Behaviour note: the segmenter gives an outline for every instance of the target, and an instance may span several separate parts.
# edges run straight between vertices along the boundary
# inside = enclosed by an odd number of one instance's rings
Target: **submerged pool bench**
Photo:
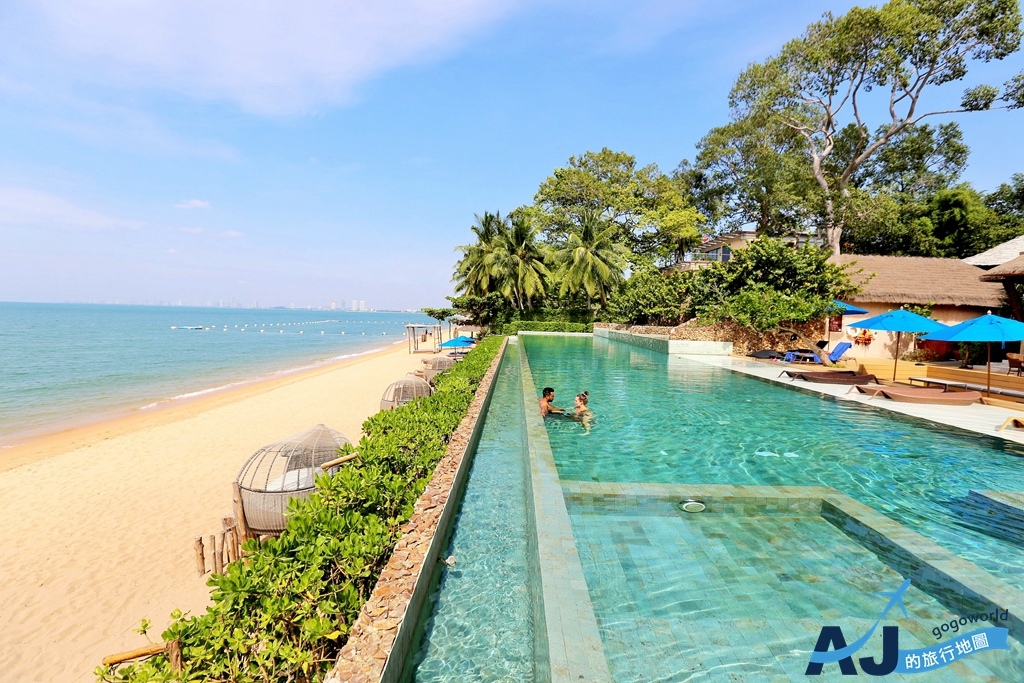
[[[1024,399],[1024,391],[1013,390],[996,387],[987,388],[985,385],[949,380],[925,377],[909,377],[908,380],[912,386],[916,382],[921,382],[925,387],[933,385],[941,386],[948,391],[950,388],[987,392],[996,395]]]

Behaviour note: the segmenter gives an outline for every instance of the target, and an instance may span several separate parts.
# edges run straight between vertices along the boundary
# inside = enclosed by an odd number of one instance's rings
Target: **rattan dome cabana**
[[[350,442],[343,434],[321,423],[307,430],[261,448],[252,455],[243,466],[236,480],[239,490],[246,524],[252,533],[262,535],[277,535],[285,528],[285,514],[290,499],[306,497],[312,493],[316,475],[322,473],[321,465],[337,459],[339,449]]]
[[[429,396],[433,392],[430,384],[423,378],[410,374],[388,386],[383,394],[380,405],[381,410],[389,410],[410,402],[416,398]]]
[[[448,356],[435,356],[424,361],[425,365],[423,372],[423,377],[428,383],[433,384],[433,378],[438,374],[453,367],[456,363],[458,359]]]

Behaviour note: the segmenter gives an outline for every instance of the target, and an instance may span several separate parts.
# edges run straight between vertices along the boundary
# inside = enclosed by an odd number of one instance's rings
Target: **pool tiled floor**
[[[895,590],[903,577],[820,516],[790,511],[745,514],[743,508],[733,508],[733,512],[687,515],[663,499],[604,498],[573,494],[568,481],[568,509],[614,681],[753,680],[808,680],[804,674],[810,652],[823,624],[841,625],[850,642],[869,628],[886,603],[874,592]],[[912,587],[905,598],[910,618],[893,619],[891,613],[885,623],[900,625],[902,649],[922,647],[936,642],[929,629],[954,615],[926,593]],[[1009,680],[985,667],[1008,656],[1003,652],[981,654],[933,674],[915,675],[906,680]]]

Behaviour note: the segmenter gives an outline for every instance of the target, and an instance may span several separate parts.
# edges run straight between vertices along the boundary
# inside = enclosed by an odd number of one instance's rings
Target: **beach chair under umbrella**
[[[477,342],[469,337],[461,336],[448,340],[440,345],[441,348],[455,348],[466,347],[474,345]]]
[[[988,314],[925,335],[923,339],[953,342],[985,342],[987,346],[987,379],[986,394],[991,395],[991,342],[1024,341],[1024,323],[988,313]]]
[[[948,329],[946,326],[931,319],[902,309],[898,309],[857,322],[851,326],[863,329],[870,329],[897,333],[896,346],[894,354],[894,360],[893,381],[895,381],[897,369],[901,337],[902,333],[923,333],[940,331]]]

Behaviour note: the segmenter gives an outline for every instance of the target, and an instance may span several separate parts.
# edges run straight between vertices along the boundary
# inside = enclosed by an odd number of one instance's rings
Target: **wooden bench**
[[[994,387],[988,389],[985,385],[926,377],[909,377],[908,380],[912,386],[914,382],[920,382],[926,387],[933,385],[942,386],[947,391],[953,388],[959,389],[965,391],[977,391],[989,393],[993,395],[1004,396],[1013,398],[1024,399],[1024,391]]]
[[[916,382],[920,382],[926,387],[933,385],[941,386],[948,391],[951,387],[966,390],[974,386],[964,382],[962,382],[925,377],[909,377],[908,380],[912,386]]]

